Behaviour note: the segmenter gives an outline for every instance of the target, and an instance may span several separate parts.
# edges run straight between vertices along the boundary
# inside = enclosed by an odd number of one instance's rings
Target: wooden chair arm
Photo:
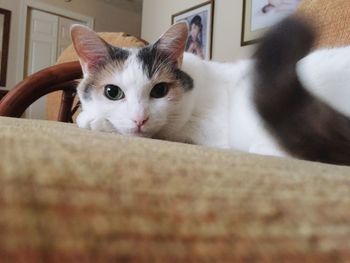
[[[0,102],[0,116],[15,117],[21,117],[26,109],[34,102],[41,97],[49,93],[60,90],[64,91],[63,101],[65,100],[68,104],[72,103],[72,99],[70,99],[75,91],[76,84],[76,80],[82,78],[82,73],[80,65],[78,61],[74,61],[55,65],[44,69],[34,74],[29,76],[10,90]],[[61,113],[59,117],[60,121],[64,119]],[[66,107],[62,103],[60,112],[63,112],[62,106]]]

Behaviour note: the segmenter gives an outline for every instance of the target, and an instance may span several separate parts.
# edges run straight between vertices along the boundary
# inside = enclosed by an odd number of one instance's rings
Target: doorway
[[[75,18],[73,15],[69,17],[59,12],[53,12],[52,7],[50,10],[46,10],[30,7],[28,5],[27,18],[26,43],[25,52],[24,77],[28,76],[45,68],[54,65],[62,51],[71,44],[70,33],[70,27],[74,24],[83,24],[92,27],[91,23]],[[41,98],[30,106],[26,112],[26,117],[33,119],[47,119],[46,112],[46,105],[47,101],[46,96]]]

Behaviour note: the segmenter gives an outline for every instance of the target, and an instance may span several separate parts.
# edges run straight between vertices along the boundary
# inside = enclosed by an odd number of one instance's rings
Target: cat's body
[[[243,60],[236,63],[221,63],[204,61],[191,54],[185,53],[182,66],[182,70],[194,79],[194,86],[191,96],[194,104],[191,115],[187,122],[179,131],[168,134],[160,133],[156,135],[165,139],[185,142],[187,141],[195,144],[225,148],[229,148],[241,151],[270,154],[282,154],[278,146],[274,142],[273,138],[266,130],[253,102],[253,85],[251,76],[254,74],[254,60]]]
[[[294,42],[295,48],[301,49],[284,64],[281,58],[288,53],[286,42],[277,47],[277,54],[270,64],[269,46],[276,35],[280,37],[281,33],[277,30],[270,34],[259,48],[255,58],[234,63],[221,63],[205,61],[191,54],[183,53],[183,47],[187,32],[182,25],[172,27],[156,44],[143,49],[123,49],[107,47],[90,32],[73,32],[73,39],[82,63],[85,78],[77,89],[84,109],[76,121],[80,127],[103,131],[111,131],[124,134],[162,139],[237,150],[254,153],[282,156],[293,156],[306,159],[335,163],[350,163],[350,122],[344,115],[350,116],[349,90],[350,76],[350,47],[323,51],[316,51],[305,57],[311,45],[313,37],[307,32],[298,32],[306,37],[305,47]],[[310,118],[300,119],[301,132],[297,131],[291,136],[285,130],[291,128],[286,120],[292,116],[291,126],[299,120],[297,106],[307,107],[300,102],[282,103],[283,95],[271,93],[271,104],[275,100],[276,107],[265,106],[269,93],[269,79],[273,88],[279,79],[271,73],[275,72],[284,78],[285,82],[301,87],[302,92],[311,104],[317,102],[317,107],[309,109],[307,114],[314,114],[316,125],[304,125]],[[317,125],[317,118],[321,117],[323,111],[333,120],[333,115],[340,116],[342,127],[349,133],[347,137],[338,136],[336,143],[344,143],[344,150],[330,147],[332,141],[328,142],[329,136],[318,129],[326,127],[328,119]],[[321,137],[322,147],[316,147],[303,140],[304,133],[307,141],[313,135]],[[336,157],[315,155],[310,147],[315,147],[315,152],[332,148]],[[339,91],[343,93],[342,100],[328,94],[335,94]],[[92,58],[86,55],[93,50],[98,55]],[[90,42],[89,51],[79,46]],[[290,30],[304,30],[301,24]],[[311,151],[297,150],[304,145]],[[338,84],[334,85],[334,78],[341,78]],[[318,106],[321,99],[329,103]],[[339,112],[334,111],[327,105],[334,106]],[[334,75],[326,74],[328,70],[333,70]],[[277,112],[285,113],[284,120]],[[86,34],[90,34],[85,40]]]

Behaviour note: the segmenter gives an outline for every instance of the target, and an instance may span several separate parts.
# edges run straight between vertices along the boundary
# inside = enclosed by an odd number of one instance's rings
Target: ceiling
[[[97,1],[102,1],[106,3],[114,6],[123,9],[131,10],[141,12],[142,8],[142,4],[143,0],[99,0]]]

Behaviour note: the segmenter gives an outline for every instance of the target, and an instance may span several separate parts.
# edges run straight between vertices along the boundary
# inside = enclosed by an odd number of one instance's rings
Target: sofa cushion
[[[315,26],[318,31],[318,37],[316,45],[317,48],[326,47],[335,47],[347,45],[350,45],[350,14],[349,16],[350,8],[350,1],[344,0],[303,0],[300,5],[299,9],[297,13],[302,15],[311,20]]]
[[[0,118],[0,262],[184,262],[338,262],[350,258],[350,191],[350,168],[302,161],[253,155],[189,145],[82,130],[73,125],[55,122],[5,118]]]

